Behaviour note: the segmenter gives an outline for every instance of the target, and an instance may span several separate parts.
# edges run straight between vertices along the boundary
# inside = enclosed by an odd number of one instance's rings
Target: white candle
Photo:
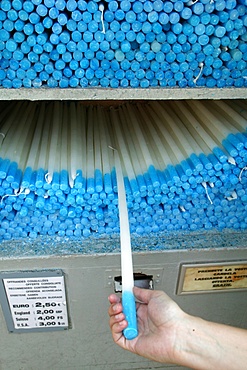
[[[77,147],[77,124],[76,109],[75,104],[73,101],[70,105],[70,118],[69,116],[70,122],[70,151],[70,158],[69,169],[70,167],[69,176],[69,184],[72,189],[74,185],[74,181],[76,177],[77,169],[78,148]]]
[[[114,150],[115,164],[117,180],[118,196],[119,215],[120,223],[120,233],[121,255],[122,279],[122,287],[123,291],[126,290],[132,290],[134,285],[133,274],[133,270],[131,248],[131,244],[129,224],[127,204],[126,201],[126,196],[122,171],[119,155],[117,151],[118,150]]]
[[[52,129],[52,113],[53,105],[49,104],[46,109],[46,114],[44,120],[43,126],[42,135],[39,152],[38,151],[38,156],[37,169],[46,169],[48,164],[47,163],[47,152],[49,151],[50,141],[49,143],[50,132]]]
[[[38,158],[39,151],[42,134],[43,127],[45,116],[45,112],[46,108],[45,103],[42,103],[39,110],[38,114],[38,118],[33,137],[31,141],[30,139],[31,145],[27,160],[26,167],[31,167],[33,171],[35,168],[36,170],[35,165]],[[28,148],[28,143],[27,146]]]
[[[122,284],[122,298],[123,310],[126,319],[128,323],[128,327],[124,330],[124,334],[127,339],[134,339],[138,334],[137,327],[136,312],[135,301],[133,293],[134,280],[133,277],[133,268],[131,248],[131,242],[129,225],[128,212],[126,200],[126,194],[124,185],[124,181],[122,171],[119,155],[117,150],[114,150],[114,154],[116,174],[117,178],[118,198],[119,211],[120,225],[120,234],[121,256]]]
[[[126,169],[126,174],[129,180],[135,179],[136,178],[136,174],[134,172],[131,160],[130,154],[126,145],[126,140],[124,139],[120,124],[120,118],[124,119],[118,115],[117,114],[115,110],[111,110],[110,112],[110,116],[112,121],[112,127],[115,133],[115,139],[119,148],[121,148],[121,150],[125,171]]]
[[[87,154],[86,152],[87,168],[87,179],[94,179],[94,152],[93,133],[93,128],[94,130],[93,123],[93,118],[94,120],[93,112],[93,108],[90,106],[88,110],[87,123],[87,127],[86,144]],[[90,191],[92,190],[91,188]]]
[[[99,131],[101,150],[102,160],[103,174],[110,174],[111,170],[110,168],[109,149],[107,142],[107,137],[106,133],[108,129],[106,124],[105,121],[105,112],[99,107],[97,107],[97,119],[99,123]]]
[[[95,175],[95,189],[98,193],[102,191],[103,189],[102,168],[102,154],[101,141],[99,131],[99,124],[96,107],[95,109],[94,107],[94,133],[93,131],[94,139],[94,153],[95,159],[94,163]]]
[[[61,147],[60,166],[60,171],[63,170],[68,170],[68,108],[66,103],[63,107],[62,124],[61,143]]]
[[[77,127],[78,131],[77,138],[77,146],[79,151],[77,161],[78,159],[78,169],[81,169],[83,177],[87,176],[86,175],[86,108],[83,106],[79,105],[78,107],[77,105],[77,118],[78,122]]]
[[[58,170],[57,161],[56,163],[57,155],[57,151],[61,148],[58,148],[58,144],[60,133],[60,121],[61,123],[60,107],[58,102],[55,102],[54,106],[53,107],[53,116],[52,114],[53,120],[53,124],[51,133],[51,137],[48,156],[48,169],[47,182],[51,184],[55,170]]]

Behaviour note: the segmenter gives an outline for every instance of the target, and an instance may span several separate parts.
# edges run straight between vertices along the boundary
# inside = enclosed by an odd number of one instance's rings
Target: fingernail
[[[113,307],[113,311],[117,311],[118,307],[118,305],[114,305]]]

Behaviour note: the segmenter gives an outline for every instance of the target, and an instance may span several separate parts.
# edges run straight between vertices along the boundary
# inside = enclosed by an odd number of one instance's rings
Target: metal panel
[[[62,269],[65,274],[68,306],[71,320],[71,330],[36,333],[8,334],[5,320],[0,310],[0,366],[1,370],[29,370],[36,369],[45,370],[49,369],[56,370],[93,370],[166,369],[176,370],[178,367],[151,362],[140,357],[122,350],[113,343],[108,325],[108,296],[113,290],[112,283],[108,286],[105,280],[109,270],[120,273],[120,254],[100,255],[90,256],[74,256],[7,259],[0,259],[0,271],[52,269]],[[192,250],[176,250],[148,253],[134,253],[134,272],[162,270],[161,282],[154,283],[154,288],[163,289],[187,312],[210,320],[247,328],[246,292],[231,292],[216,294],[176,295],[177,282],[181,263],[197,263],[242,260],[246,259],[246,248],[237,248],[226,249]]]

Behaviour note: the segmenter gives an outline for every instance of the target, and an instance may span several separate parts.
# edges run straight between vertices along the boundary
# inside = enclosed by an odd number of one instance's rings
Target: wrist
[[[174,344],[174,360],[177,364],[190,367],[190,368],[200,370],[207,369],[207,370],[211,369],[210,364],[210,360],[212,347],[216,349],[217,344],[213,337],[209,337],[206,331],[203,330],[205,321],[199,317],[195,317],[185,313],[181,321],[178,323],[176,336],[176,340]]]

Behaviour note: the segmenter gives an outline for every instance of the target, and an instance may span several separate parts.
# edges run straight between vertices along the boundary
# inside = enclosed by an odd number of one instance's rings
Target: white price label
[[[64,280],[64,276],[55,276],[53,277],[41,277],[19,278],[4,278],[3,281],[15,329],[34,329],[56,328],[60,327],[64,328],[68,328],[68,320],[66,298]]]

